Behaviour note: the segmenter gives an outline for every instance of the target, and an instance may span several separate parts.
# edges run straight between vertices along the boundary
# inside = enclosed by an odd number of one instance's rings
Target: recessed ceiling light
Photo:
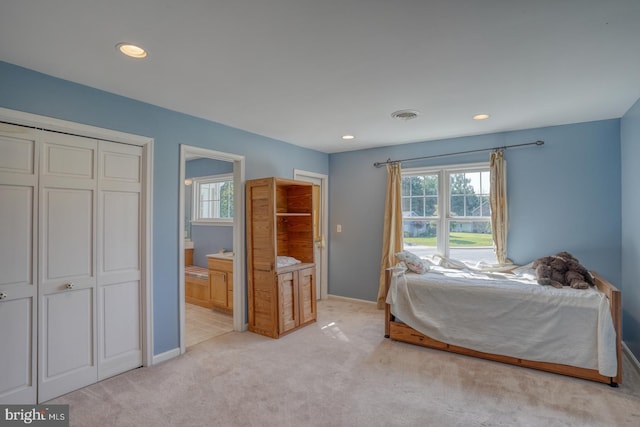
[[[128,43],[120,43],[116,45],[117,50],[127,56],[134,58],[141,59],[147,57],[147,52],[142,48],[136,45]]]
[[[490,116],[489,114],[477,114],[473,116],[474,121],[475,120],[485,120],[491,117]]]
[[[354,135],[346,134],[348,135],[343,135],[342,138],[344,140],[351,140],[355,139],[355,136]]]
[[[392,113],[391,112],[391,117],[401,120],[410,120],[415,118],[419,115],[419,111],[413,110],[399,110]]]

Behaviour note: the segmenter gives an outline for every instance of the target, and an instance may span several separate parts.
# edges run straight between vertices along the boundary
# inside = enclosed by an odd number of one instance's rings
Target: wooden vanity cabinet
[[[264,178],[247,181],[246,189],[247,255],[249,326],[250,331],[275,338],[308,324],[316,320],[316,304],[314,250],[312,215],[312,183],[280,178]],[[296,258],[300,263],[290,266],[278,268],[278,256]]]
[[[233,259],[222,259],[209,257],[208,262],[210,290],[210,300],[214,307],[229,311],[233,311]]]

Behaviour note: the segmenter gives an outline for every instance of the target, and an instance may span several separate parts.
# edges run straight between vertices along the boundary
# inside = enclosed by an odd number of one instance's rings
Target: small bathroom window
[[[192,216],[193,222],[204,223],[227,224],[232,225],[233,221],[233,195],[234,191],[233,186],[233,175],[229,174],[193,178],[193,203]]]

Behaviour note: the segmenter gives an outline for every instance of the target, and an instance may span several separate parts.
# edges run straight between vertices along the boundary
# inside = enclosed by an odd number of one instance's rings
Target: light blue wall
[[[638,169],[640,162],[640,101],[639,99],[621,120],[621,144],[622,166],[621,182],[622,202],[622,287],[623,319],[623,335],[625,343],[638,359],[640,359],[640,204],[640,195]]]
[[[195,225],[190,226],[190,235],[194,245],[194,265],[203,267],[207,267],[207,254],[215,253],[222,249],[229,251],[233,250],[233,226]],[[233,173],[233,162],[224,161],[213,159],[204,158],[186,161],[185,178],[190,178]],[[191,208],[190,204],[191,198],[187,198],[185,193],[185,203],[189,204],[185,208],[185,212],[191,212]],[[187,189],[190,193],[193,187],[188,185]]]
[[[158,354],[177,348],[179,343],[178,290],[178,216],[179,162],[179,144],[185,144],[245,156],[246,179],[274,176],[292,178],[294,167],[326,175],[328,171],[328,158],[326,154],[306,149],[219,124],[48,76],[0,61],[0,107],[37,114],[70,121],[154,138],[153,240],[154,354]]]
[[[192,225],[192,240],[194,244],[194,265],[203,267],[207,267],[207,254],[217,253],[221,250],[229,251],[233,251],[233,226],[228,226]]]
[[[508,256],[516,263],[524,264],[538,257],[566,250],[574,254],[584,265],[602,274],[618,286],[621,280],[620,265],[621,261],[620,238],[621,231],[620,198],[620,146],[619,119],[444,140],[334,154],[330,154],[330,252],[329,293],[374,301],[377,294],[386,181],[386,169],[373,167],[373,162],[424,156],[544,140],[545,145],[510,149],[506,151],[510,227],[508,241]],[[488,161],[488,152],[404,164],[409,167]],[[342,233],[335,232],[338,224],[342,225]]]
[[[233,173],[233,162],[206,158],[196,159],[187,161],[185,167],[185,178],[190,178],[223,174],[229,174]]]

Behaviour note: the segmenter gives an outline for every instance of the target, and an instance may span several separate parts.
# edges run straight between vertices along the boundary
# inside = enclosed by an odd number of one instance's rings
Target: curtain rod
[[[525,143],[509,145],[496,147],[481,149],[465,151],[450,153],[435,155],[420,157],[397,160],[388,159],[384,162],[375,162],[374,165],[377,169],[387,164],[399,163],[411,161],[442,157],[449,156],[472,153],[486,151],[493,151],[503,149],[526,146],[533,145],[539,146],[544,145],[544,141],[539,140],[534,142]]]

